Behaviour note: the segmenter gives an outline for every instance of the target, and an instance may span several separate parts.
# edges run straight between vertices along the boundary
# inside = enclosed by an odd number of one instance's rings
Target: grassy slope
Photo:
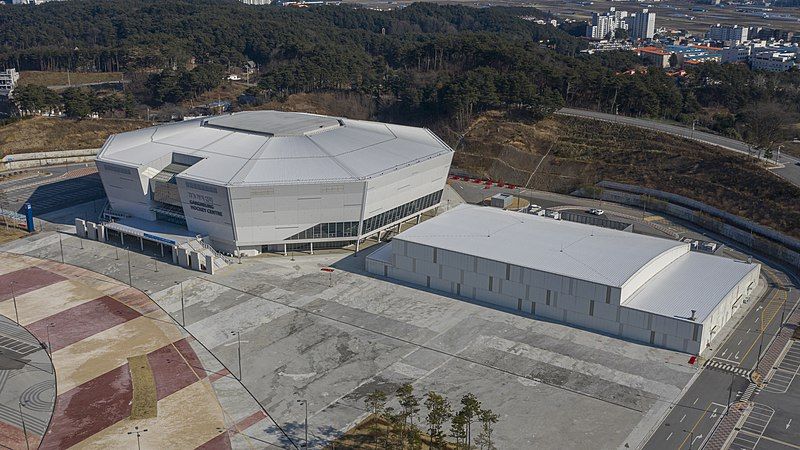
[[[0,128],[0,152],[4,155],[42,151],[67,150],[89,148],[99,148],[111,134],[142,128],[151,125],[144,121],[114,119],[78,120],[38,117],[34,117],[9,124]]]
[[[122,79],[122,73],[118,72],[70,72],[68,77],[67,72],[42,71],[24,71],[20,73],[20,84],[23,85],[33,84],[45,86],[62,85],[66,85],[70,83],[73,85],[89,83],[113,81],[118,81]]]
[[[601,180],[610,180],[639,185],[675,193],[699,200],[741,216],[746,217],[800,238],[800,189],[761,168],[750,158],[714,147],[650,131],[593,121],[556,116],[534,124],[516,122],[499,113],[488,113],[477,119],[457,149],[454,165],[475,174],[524,185],[544,154],[551,150],[531,180],[528,187],[559,192],[569,192],[579,187],[593,184]]]

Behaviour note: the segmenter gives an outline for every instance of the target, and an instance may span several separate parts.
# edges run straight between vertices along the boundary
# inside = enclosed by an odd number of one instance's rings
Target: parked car
[[[604,210],[595,208],[591,208],[593,209],[588,210],[588,213],[599,216],[604,214]]]

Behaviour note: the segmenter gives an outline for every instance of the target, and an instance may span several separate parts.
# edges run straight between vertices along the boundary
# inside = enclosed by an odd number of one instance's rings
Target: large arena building
[[[339,246],[359,242],[365,238],[432,209],[439,204],[454,152],[428,129],[308,114],[270,111],[236,113],[159,126],[110,136],[97,157],[97,166],[114,215],[156,222],[171,222],[209,240],[218,251],[248,255],[300,246],[310,247]]]
[[[747,301],[758,282],[760,265],[691,251],[689,244],[676,241],[492,208],[462,205],[395,236],[390,242],[367,256],[367,268],[369,272],[486,303],[535,317],[568,323],[660,347],[697,354],[713,340],[738,308]]]

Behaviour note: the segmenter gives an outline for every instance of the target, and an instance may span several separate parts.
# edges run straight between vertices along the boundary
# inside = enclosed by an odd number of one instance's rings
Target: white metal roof
[[[703,322],[720,302],[747,274],[756,269],[758,265],[716,256],[693,252],[685,254],[660,271],[622,303],[623,306],[670,317],[690,318],[691,310],[696,310],[696,321]]]
[[[606,285],[620,287],[650,262],[665,253],[678,248],[690,249],[688,244],[670,240],[521,213],[505,211],[497,208],[461,205],[448,212],[424,222],[398,235],[394,239],[405,240],[470,255],[478,255],[484,258]]]
[[[453,151],[428,129],[300,113],[269,111],[250,111],[159,126],[111,136],[97,157],[100,161],[138,167],[154,164],[164,165],[163,160],[175,153],[192,155],[203,159],[180,174],[180,178],[195,179],[217,184],[246,185],[316,182],[340,182],[364,180]]]

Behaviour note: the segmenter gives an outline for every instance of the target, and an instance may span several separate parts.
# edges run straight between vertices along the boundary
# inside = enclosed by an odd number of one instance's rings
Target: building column
[[[284,246],[283,255],[286,256],[288,255],[287,248],[287,244],[284,244]]]
[[[164,256],[164,248],[163,244],[159,243],[160,251],[162,259]]]
[[[141,236],[140,239],[140,249],[143,253],[144,249],[143,243],[143,239]]]
[[[310,244],[310,254],[312,255],[314,254],[313,249],[313,242],[308,243]]]
[[[416,224],[419,224],[421,220],[421,214],[419,214],[418,216],[417,214],[416,220]]]
[[[124,232],[121,231],[119,232],[120,236],[121,244],[124,248],[125,245],[124,240]]]
[[[358,252],[360,248],[360,238],[357,238],[355,248],[354,256],[357,255]]]
[[[381,241],[381,234],[380,230],[377,234],[377,243],[380,243]]]

